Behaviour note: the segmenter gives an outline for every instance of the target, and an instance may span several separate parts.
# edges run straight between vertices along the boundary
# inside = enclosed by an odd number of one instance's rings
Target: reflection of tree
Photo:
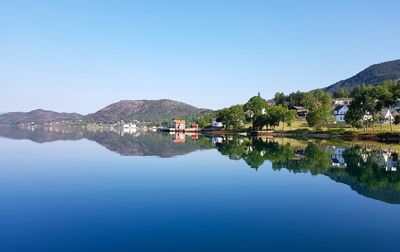
[[[323,146],[313,143],[309,143],[300,156],[296,159],[292,158],[280,163],[273,163],[273,169],[278,169],[278,170],[283,168],[287,169],[292,172],[297,173],[305,173],[309,172],[314,175],[318,175],[327,171],[330,165],[331,161],[331,156],[329,152],[325,151]],[[292,152],[294,153],[295,151],[293,148]]]
[[[387,202],[400,204],[400,172],[392,172],[386,171],[382,164],[382,150],[378,149],[373,149],[369,150],[356,146],[348,148],[342,153],[346,164],[346,168],[336,168],[331,165],[332,161],[330,152],[327,147],[321,144],[311,142],[304,148],[299,149],[294,147],[289,144],[280,144],[274,141],[266,142],[261,140],[244,138],[241,139],[237,138],[218,144],[217,148],[220,153],[236,160],[242,159],[252,168],[258,169],[266,160],[270,161],[274,170],[286,169],[295,173],[310,173],[314,175],[320,174],[325,175],[338,182],[348,184],[352,189],[365,196]],[[398,162],[398,156],[394,152],[390,157],[393,161]]]
[[[0,136],[2,136],[13,139],[30,139],[33,141],[41,143],[62,140],[75,140],[86,139],[94,141],[110,150],[126,156],[149,156],[170,157],[178,155],[184,155],[197,150],[214,148],[209,139],[204,137],[194,140],[189,138],[184,144],[175,144],[169,134],[153,133],[148,133],[142,132],[136,135],[127,134],[121,135],[112,131],[91,131],[74,128],[65,129],[54,131],[50,131],[43,128],[39,128],[32,131],[18,128],[0,127]]]
[[[235,160],[239,160],[243,158],[243,157],[246,152],[246,150],[249,145],[248,138],[243,138],[247,141],[246,142],[245,144],[242,139],[238,138],[234,138],[234,139],[221,143],[217,143],[216,145],[218,150],[222,155],[226,155],[231,159]]]
[[[217,144],[217,148],[220,153],[224,155],[228,155],[229,158],[237,160],[242,159],[252,168],[258,169],[266,160],[268,160],[274,163],[285,163],[294,157],[293,147],[292,149],[290,145],[281,145],[276,142],[265,142],[261,140],[244,138],[240,139],[239,138],[235,138],[226,142]]]
[[[314,143],[310,143],[305,150],[305,158],[300,161],[302,161],[301,163],[303,167],[303,169],[307,170],[311,172],[311,174],[315,175],[323,173],[327,171],[331,163],[331,154],[328,152],[321,146]]]
[[[343,158],[345,165],[338,169],[332,165],[331,153],[326,149],[333,149],[321,143],[309,142],[298,147],[288,144],[280,144],[274,141],[264,141],[259,139],[243,138],[230,138],[229,140],[216,144],[217,151],[233,160],[243,160],[249,167],[257,169],[263,165],[265,161],[270,161],[274,170],[286,169],[294,173],[310,173],[314,175],[323,174],[335,181],[349,185],[352,189],[362,195],[386,202],[400,204],[400,174],[399,167],[398,156],[395,152],[378,148],[367,148],[359,146],[346,147],[344,151],[339,153]],[[64,129],[60,131],[48,131],[41,129],[30,131],[20,129],[0,128],[0,136],[15,139],[30,139],[36,142],[44,142],[60,140],[79,140],[85,138],[96,142],[110,150],[125,155],[143,156],[148,155],[164,157],[171,157],[177,155],[184,155],[196,150],[215,148],[208,137],[200,137],[195,140],[187,138],[184,144],[174,144],[172,138],[169,134],[158,134],[141,133],[137,135],[121,135],[114,132],[91,132],[83,130]]]

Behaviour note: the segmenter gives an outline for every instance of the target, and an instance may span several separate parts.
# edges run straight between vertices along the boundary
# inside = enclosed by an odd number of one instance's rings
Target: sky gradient
[[[27,111],[38,108],[69,112],[91,113],[109,104],[124,99],[153,99],[168,98],[207,108],[216,109],[239,103],[243,103],[259,91],[264,98],[271,98],[278,90],[287,93],[298,90],[305,91],[329,85],[342,79],[348,78],[372,64],[400,58],[400,32],[399,25],[400,1],[298,1],[63,1],[15,1],[0,0],[0,112]]]

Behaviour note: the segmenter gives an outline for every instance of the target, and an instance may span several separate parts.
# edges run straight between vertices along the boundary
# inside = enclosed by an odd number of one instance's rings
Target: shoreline
[[[400,143],[400,133],[388,132],[382,132],[354,133],[350,132],[344,133],[318,132],[301,132],[279,131],[236,131],[214,130],[201,130],[201,134],[202,133],[214,135],[232,135],[247,134],[254,137],[261,136],[281,137],[302,138],[326,139],[330,139],[353,140],[370,141],[387,142],[391,142]]]

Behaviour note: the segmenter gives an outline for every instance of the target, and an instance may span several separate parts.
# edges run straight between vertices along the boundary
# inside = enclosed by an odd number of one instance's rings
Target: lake
[[[126,134],[119,132],[97,132],[70,130],[1,128],[0,133],[0,251],[399,251],[400,247],[397,240],[400,229],[400,165],[398,157],[399,145],[368,142],[319,141],[278,138],[271,139],[263,138],[232,137],[132,132]]]

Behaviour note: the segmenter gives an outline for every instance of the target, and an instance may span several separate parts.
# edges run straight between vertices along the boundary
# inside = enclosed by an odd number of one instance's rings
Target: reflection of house
[[[346,168],[347,166],[347,165],[343,156],[343,154],[345,150],[345,148],[339,147],[332,147],[333,151],[331,158],[332,160],[332,166],[338,168]]]
[[[385,108],[380,111],[380,116],[383,123],[393,123],[394,121],[394,116],[393,116],[391,111],[390,110]]]
[[[212,140],[212,144],[214,144],[214,145],[218,143],[222,143],[223,142],[223,138],[218,136],[214,136],[213,138],[212,136],[211,142]]]
[[[186,135],[183,133],[176,133],[173,137],[174,143],[184,143],[186,139]]]
[[[185,130],[185,120],[174,120],[175,124],[175,130]]]
[[[389,150],[381,150],[379,154],[378,155],[378,161],[379,165],[383,167],[387,171],[397,171],[397,167],[399,166],[398,155],[398,154]]]
[[[218,128],[222,128],[223,127],[223,123],[222,122],[218,122],[215,118],[212,120],[212,127]]]
[[[132,123],[125,123],[124,125],[123,123],[123,128],[126,129],[136,129],[136,124]]]
[[[306,117],[309,111],[309,110],[303,107],[299,106],[291,106],[290,108],[291,110],[295,110],[296,112],[297,117]]]
[[[333,114],[335,118],[336,123],[346,122],[345,121],[345,116],[349,109],[348,106],[340,105],[338,106],[336,106],[333,111]]]

